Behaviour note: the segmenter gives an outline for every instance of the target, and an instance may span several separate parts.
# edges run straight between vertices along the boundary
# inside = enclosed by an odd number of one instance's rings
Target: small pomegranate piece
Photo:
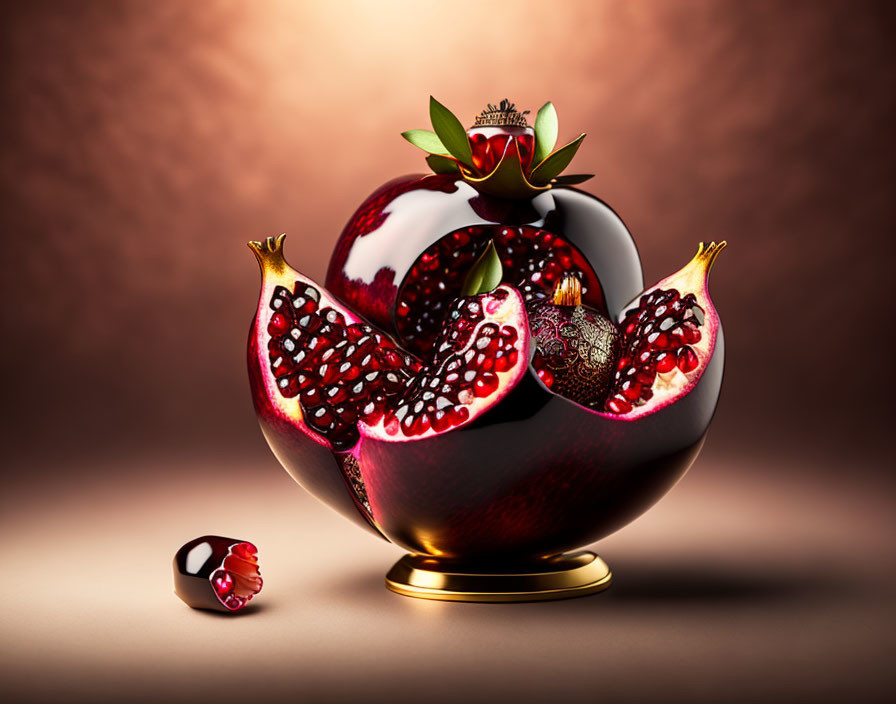
[[[193,608],[208,609],[231,613],[241,610],[261,591],[262,581],[259,570],[256,546],[246,541],[208,535],[189,541],[177,551],[173,562],[175,592],[185,603]]]
[[[543,383],[557,393],[590,407],[598,407],[603,404],[613,380],[621,336],[612,322],[595,309],[582,305],[582,289],[580,280],[575,276],[567,275],[557,286],[552,299],[530,303],[528,308],[531,331],[536,341],[536,350],[532,363]]]
[[[681,270],[646,291],[620,316],[619,327],[622,333],[621,352],[605,406],[605,412],[636,418],[675,402],[692,389],[712,356],[720,323],[708,292],[708,278],[713,263],[726,244],[713,242],[708,245],[700,244],[696,256]]]

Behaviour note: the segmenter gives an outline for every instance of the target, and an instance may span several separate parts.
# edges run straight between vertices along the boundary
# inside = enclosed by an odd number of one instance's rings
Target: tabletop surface
[[[402,551],[359,530],[308,495],[270,462],[207,466],[195,461],[123,463],[118,474],[72,471],[67,481],[23,483],[4,494],[2,520],[8,605],[2,615],[2,689],[16,701],[327,701],[492,701],[512,696],[515,700],[702,701],[876,701],[891,687],[895,615],[892,487],[829,479],[816,483],[767,468],[755,473],[747,463],[700,460],[679,486],[641,519],[596,546],[614,572],[614,586],[602,594],[565,601],[498,605],[433,602],[400,597],[384,589],[383,576]],[[265,589],[245,612],[234,616],[190,610],[172,594],[170,559],[181,543],[207,532],[248,539],[257,544]]]

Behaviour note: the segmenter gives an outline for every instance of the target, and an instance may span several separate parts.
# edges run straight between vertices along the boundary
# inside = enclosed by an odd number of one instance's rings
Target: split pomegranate
[[[512,290],[502,287],[486,295],[456,300],[437,341],[436,353],[427,366],[401,349],[385,335],[362,321],[352,322],[333,305],[321,305],[321,291],[299,277],[292,292],[282,286],[275,287],[270,303],[273,313],[268,324],[270,369],[283,398],[298,398],[305,422],[312,430],[326,437],[335,451],[348,450],[358,442],[362,426],[370,436],[402,439],[439,432],[461,425],[493,402],[501,384],[500,375],[520,367],[519,334],[514,326],[520,322],[519,305]]]
[[[250,244],[263,269],[264,285],[250,348],[271,411],[336,453],[354,451],[364,437],[394,442],[421,439],[466,425],[499,402],[524,374],[530,357],[524,302],[518,292],[503,285],[487,293],[455,299],[426,362],[401,349],[388,335],[370,325],[316,284],[287,266],[282,256],[283,237]],[[343,458],[339,460],[359,504],[366,505],[367,497],[353,465]]]
[[[375,423],[385,415],[387,400],[402,395],[422,365],[419,360],[399,349],[395,343],[366,323],[349,319],[333,305],[321,304],[321,293],[312,283],[297,279],[289,289],[281,285],[275,287],[269,303],[272,313],[267,326],[270,367],[281,397],[298,399],[302,415],[310,429],[326,437],[333,449],[345,450],[356,444],[359,438],[358,422]]]
[[[708,293],[708,277],[714,261],[726,244],[713,242],[706,246],[702,242],[695,257],[684,268],[645,292],[621,317],[619,324],[622,334],[622,352],[616,363],[614,380],[605,408],[606,412],[625,415],[632,420],[674,402],[691,389],[713,353],[719,320]]]
[[[718,401],[724,364],[724,342],[720,322],[707,290],[708,269],[723,245],[704,246],[684,269],[644,292],[640,260],[631,235],[617,215],[598,198],[571,187],[585,178],[561,175],[585,135],[557,149],[558,122],[550,102],[539,110],[533,125],[507,101],[488,107],[468,130],[436,100],[429,103],[434,131],[411,130],[403,136],[429,153],[425,160],[436,174],[399,177],[378,189],[355,211],[338,240],[323,289],[288,267],[281,256],[282,238],[253,244],[265,277],[249,344],[250,379],[257,413],[267,441],[284,467],[315,496],[367,529],[411,551],[437,559],[523,561],[572,549],[604,537],[641,514],[674,485],[698,454]],[[552,346],[578,303],[562,314],[549,307],[554,289],[569,275],[581,284],[581,307],[575,339],[588,342]],[[502,268],[493,291],[470,300],[460,297],[468,267],[483,255],[490,240]],[[593,365],[588,374],[561,379],[571,354],[585,348]]]
[[[614,324],[602,318],[608,342],[590,409],[557,393],[567,390],[529,366],[530,327],[522,294],[504,285],[475,297],[460,297],[450,306],[427,359],[413,355],[329,293],[289,267],[282,258],[283,236],[251,245],[261,264],[264,282],[250,342],[250,372],[257,412],[267,439],[284,466],[316,496],[390,540],[419,553],[467,558],[498,553],[511,557],[558,552],[594,540],[632,519],[656,500],[681,476],[697,453],[718,398],[723,360],[721,329],[706,287],[709,269],[724,244],[704,246],[686,267],[635,298]],[[537,310],[548,302],[539,299],[529,303],[537,341]],[[575,293],[558,302],[577,303]]]

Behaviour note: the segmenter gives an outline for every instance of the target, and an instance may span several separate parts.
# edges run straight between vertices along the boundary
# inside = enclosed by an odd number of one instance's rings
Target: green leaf
[[[452,158],[436,154],[432,154],[425,158],[427,163],[435,174],[450,174],[459,172],[459,168],[457,162]]]
[[[471,296],[492,291],[500,284],[503,276],[503,269],[493,241],[490,241],[485,251],[477,260],[468,274],[464,282],[461,294],[463,296]]]
[[[429,130],[417,129],[401,132],[401,136],[415,146],[429,153],[434,154],[447,155],[449,152],[435,133]]]
[[[536,116],[534,127],[535,137],[535,144],[533,162],[539,165],[551,152],[555,147],[558,135],[558,119],[556,110],[551,102],[547,102],[539,110]]]
[[[449,153],[467,166],[472,166],[472,157],[470,144],[464,127],[453,113],[431,96],[430,101],[430,116],[434,131]]]
[[[554,180],[554,185],[576,185],[584,182],[594,177],[594,174],[571,174],[569,175],[563,175],[557,176]]]
[[[586,135],[583,133],[579,137],[552,153],[533,170],[530,176],[530,181],[537,185],[546,184],[556,177],[568,166]]]

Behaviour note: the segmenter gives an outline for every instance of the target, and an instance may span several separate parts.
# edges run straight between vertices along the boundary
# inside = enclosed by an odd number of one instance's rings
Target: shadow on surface
[[[612,560],[613,583],[609,590],[595,598],[584,598],[576,601],[583,602],[609,601],[643,605],[694,604],[722,604],[729,605],[792,601],[838,597],[861,591],[861,584],[822,571],[787,569],[772,565],[747,569],[732,565],[643,563]]]
[[[540,602],[527,602],[530,607],[562,604],[571,609],[611,609],[615,606],[716,605],[723,604],[727,606],[820,600],[858,595],[865,591],[861,581],[817,571],[791,569],[787,571],[777,566],[770,566],[763,572],[741,569],[731,565],[715,565],[644,563],[613,560],[611,566],[614,574],[613,585],[604,592],[589,596],[563,600]],[[327,587],[329,594],[346,600],[379,604],[396,599],[409,599],[389,592],[384,585],[384,571],[369,571],[335,575]],[[494,604],[498,607],[514,608],[514,604]]]
[[[226,619],[240,619],[250,617],[253,615],[268,611],[271,607],[270,603],[253,601],[248,604],[244,608],[234,612],[226,612],[207,609],[193,609],[194,612],[211,618]]]

